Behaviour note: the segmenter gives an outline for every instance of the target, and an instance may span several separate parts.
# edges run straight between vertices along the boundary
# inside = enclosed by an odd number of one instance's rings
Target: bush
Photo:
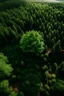
[[[21,48],[23,52],[30,52],[38,54],[42,52],[43,52],[44,48],[44,41],[42,35],[40,35],[37,31],[31,30],[33,31],[26,32],[26,34],[23,34],[22,38],[21,36],[20,44],[20,48]]]

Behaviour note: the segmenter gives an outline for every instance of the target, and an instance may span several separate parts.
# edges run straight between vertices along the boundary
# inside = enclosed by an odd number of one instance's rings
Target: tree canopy
[[[40,35],[37,31],[31,30],[33,31],[29,31],[22,35],[24,36],[21,37],[20,44],[20,48],[25,52],[30,52],[38,54],[42,52],[43,52],[44,48],[44,40],[42,36],[43,35]]]

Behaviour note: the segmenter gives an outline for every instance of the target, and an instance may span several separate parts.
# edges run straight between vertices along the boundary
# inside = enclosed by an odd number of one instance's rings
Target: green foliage
[[[43,71],[47,71],[48,69],[48,68],[45,64],[42,68]]]
[[[24,96],[23,92],[21,92],[20,91],[19,96]]]
[[[53,74],[51,76],[52,79],[55,79],[57,77],[55,76],[57,75]]]
[[[55,4],[50,3],[52,4],[47,3],[43,4],[39,3],[31,3],[21,4],[23,5],[16,8],[13,8],[14,7],[17,5],[19,5],[17,1],[20,1],[18,0],[16,1],[14,5],[14,0],[10,0],[10,4],[7,0],[7,3],[6,4],[1,3],[0,5],[0,9],[4,11],[0,11],[0,50],[4,53],[5,53],[6,56],[5,56],[1,53],[0,54],[0,76],[1,82],[3,82],[2,79],[7,79],[9,77],[5,77],[10,75],[13,69],[12,69],[10,64],[7,63],[9,63],[7,57],[6,57],[7,55],[14,69],[14,71],[13,71],[15,75],[10,76],[10,81],[12,85],[13,82],[13,86],[11,85],[12,87],[16,85],[17,86],[19,85],[21,92],[23,88],[24,89],[23,91],[27,93],[27,96],[37,96],[38,91],[39,93],[40,82],[42,82],[42,89],[43,93],[41,96],[54,96],[53,94],[51,95],[52,90],[54,90],[54,92],[58,91],[64,91],[64,85],[62,80],[56,80],[57,78],[61,79],[61,77],[64,81],[64,57],[63,52],[60,51],[63,49],[64,49],[64,4],[57,3]],[[38,54],[42,53],[41,56],[34,56],[34,54],[26,54],[26,52],[32,52],[36,54]],[[21,47],[24,52],[21,52],[20,48],[16,46],[19,46],[19,41],[21,37],[20,45]],[[11,96],[18,95],[14,92],[11,92]],[[23,43],[21,44],[23,36],[25,36]],[[12,9],[8,10],[7,8],[11,8],[12,7]],[[5,12],[3,9],[7,9]],[[44,49],[44,45],[45,43],[45,47]],[[22,92],[20,95],[22,96]],[[33,30],[31,31],[28,30]],[[36,35],[37,32],[37,37]],[[41,66],[44,65],[43,67]],[[41,68],[42,70],[39,69]],[[63,77],[62,75],[63,73]],[[16,82],[17,80],[17,84]],[[45,89],[44,87],[45,85]],[[56,96],[58,96],[57,94]],[[34,31],[35,30],[37,31]],[[13,91],[13,88],[12,89]],[[44,94],[45,92],[45,95]]]
[[[59,39],[55,46],[55,51],[60,52],[61,50],[61,43]]]
[[[9,84],[8,80],[2,80],[4,81],[0,82],[0,92],[7,93],[9,92]]]
[[[38,54],[42,52],[43,52],[44,48],[44,41],[42,36],[36,31],[32,30],[33,31],[25,32],[27,33],[22,35],[24,36],[21,37],[20,43],[20,47],[23,51],[24,52],[30,52]]]
[[[10,76],[12,71],[13,71],[13,69],[9,63],[8,65],[8,60],[6,56],[4,56],[1,52],[0,54],[0,78],[4,78],[6,76]]]
[[[44,61],[47,62],[47,58],[44,58]]]
[[[0,52],[0,62],[1,60],[8,63],[8,59],[5,55],[4,57],[4,54]]]
[[[42,91],[45,96],[50,96],[49,92],[48,92],[44,87]]]
[[[13,92],[11,92],[9,96],[18,96],[17,93]]]
[[[56,81],[56,79],[52,79],[52,83],[55,83]]]
[[[59,79],[55,82],[57,83],[54,83],[54,85],[52,87],[53,90],[57,90],[58,92],[61,91],[59,92],[64,91],[64,81]]]
[[[47,71],[45,71],[45,73],[46,79],[48,76],[49,72]]]
[[[12,80],[15,81],[17,77],[15,76],[17,75],[12,75]]]
[[[29,84],[28,85],[28,81],[27,83],[23,84],[23,86],[22,86],[25,91],[26,95],[30,95],[28,96],[32,95],[30,96],[36,96],[39,90],[39,87],[34,85],[33,83],[33,85]]]
[[[49,91],[50,91],[50,87],[46,84],[45,84],[44,88]]]
[[[25,1],[23,0],[0,0],[0,10],[12,9],[12,8],[20,6],[22,3],[22,1]]]
[[[50,79],[48,82],[49,85],[52,85],[52,81]]]

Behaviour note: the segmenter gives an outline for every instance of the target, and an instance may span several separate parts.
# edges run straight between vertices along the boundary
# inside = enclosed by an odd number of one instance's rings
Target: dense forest
[[[63,96],[64,94],[64,4],[60,3],[28,3],[26,2],[17,4],[17,2],[13,4],[7,5],[10,3],[5,3],[5,5],[4,7],[2,1],[0,4],[0,92],[1,96],[61,96],[59,95]]]

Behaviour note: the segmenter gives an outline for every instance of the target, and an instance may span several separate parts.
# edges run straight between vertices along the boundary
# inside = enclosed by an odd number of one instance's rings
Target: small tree
[[[44,48],[44,41],[42,35],[40,35],[37,31],[31,30],[33,31],[26,32],[26,34],[23,34],[22,38],[21,36],[20,44],[20,48],[21,48],[23,52],[30,52],[38,54],[42,52],[43,52]]]
[[[0,53],[0,79],[4,78],[6,76],[10,76],[12,71],[13,71],[13,69],[9,63],[8,65],[8,60],[6,56],[5,57],[3,53]]]
[[[9,84],[8,80],[2,80],[4,81],[0,82],[0,92],[8,92],[9,90]]]

